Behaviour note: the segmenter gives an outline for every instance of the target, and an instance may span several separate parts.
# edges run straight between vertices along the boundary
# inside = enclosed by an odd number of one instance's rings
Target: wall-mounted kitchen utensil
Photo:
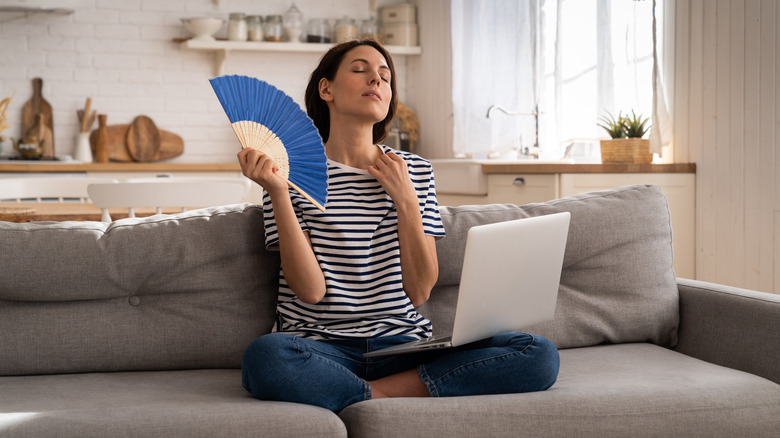
[[[152,119],[146,116],[141,115],[136,117],[128,129],[127,136],[127,149],[135,161],[144,162],[154,161],[158,159],[160,147],[160,133]]]
[[[97,131],[97,136],[95,150],[95,161],[100,163],[104,163],[109,161],[107,145],[107,114],[99,114],[98,117],[99,127]]]
[[[22,137],[29,136],[28,132],[32,132],[42,141],[43,153],[43,158],[52,158],[55,156],[53,128],[53,123],[52,106],[42,97],[42,90],[43,82],[41,78],[35,78],[32,80],[33,92],[33,97],[23,106],[22,115]],[[36,124],[42,124],[42,126],[36,126]]]
[[[106,148],[107,146],[110,161],[123,162],[133,162],[135,161],[128,151],[127,142],[127,136],[130,124],[119,124],[106,126]],[[163,130],[159,130],[160,136],[160,147],[157,160],[168,160],[182,155],[184,151],[184,143],[182,137],[174,133]],[[90,142],[94,152],[96,144],[98,131],[96,130],[90,134]]]

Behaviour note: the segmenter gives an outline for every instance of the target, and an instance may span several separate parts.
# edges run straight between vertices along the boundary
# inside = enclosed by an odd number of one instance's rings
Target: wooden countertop
[[[177,171],[188,172],[241,171],[238,163],[167,163],[163,162],[147,163],[86,163],[9,161],[0,163],[0,172],[42,173],[109,172],[173,172]],[[482,172],[486,174],[539,173],[696,173],[696,163],[648,164],[614,163],[602,164],[542,163],[528,162],[511,162],[481,163]]]
[[[186,172],[233,171],[241,171],[240,167],[237,163],[167,163],[163,162],[147,163],[120,163],[116,162],[102,163],[79,163],[55,162],[10,161],[0,162],[0,172],[45,173],[106,172],[154,172],[179,171]]]
[[[486,174],[542,173],[546,174],[555,173],[696,173],[696,163],[649,164],[616,163],[602,164],[542,163],[526,162],[509,163],[508,162],[498,163],[481,163],[482,172]]]

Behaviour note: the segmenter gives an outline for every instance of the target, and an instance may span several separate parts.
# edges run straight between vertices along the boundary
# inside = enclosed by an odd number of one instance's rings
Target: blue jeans
[[[243,356],[242,371],[243,385],[256,399],[295,402],[319,406],[337,412],[351,404],[371,398],[371,386],[366,382],[415,368],[433,397],[530,392],[544,390],[552,386],[556,380],[559,367],[559,358],[557,348],[547,339],[522,333],[506,333],[484,340],[454,348],[382,357],[364,358],[362,353],[413,340],[410,336],[398,336],[344,340],[315,341],[283,333],[271,333],[258,338],[249,345]]]

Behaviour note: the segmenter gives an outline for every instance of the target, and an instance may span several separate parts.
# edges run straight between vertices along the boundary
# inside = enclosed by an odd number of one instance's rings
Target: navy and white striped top
[[[322,212],[295,191],[290,191],[292,202],[303,230],[309,232],[316,257],[325,276],[327,290],[323,299],[317,304],[307,304],[297,299],[280,270],[276,331],[288,332],[311,339],[336,339],[389,336],[403,334],[422,338],[431,336],[432,330],[431,323],[417,312],[403,289],[402,282],[396,211],[393,202],[376,179],[365,170],[354,168],[328,159],[328,174],[329,178],[326,211]],[[394,152],[405,160],[419,200],[425,234],[439,238],[444,237],[445,233],[439,214],[432,168],[429,162],[414,154],[399,151],[380,145],[383,153]],[[266,192],[263,205],[267,249],[278,249],[278,235],[270,199]]]

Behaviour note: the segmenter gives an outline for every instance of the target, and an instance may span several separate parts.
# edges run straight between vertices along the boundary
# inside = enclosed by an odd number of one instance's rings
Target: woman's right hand
[[[279,169],[271,158],[261,151],[251,148],[243,148],[237,155],[238,159],[243,175],[260,185],[264,190],[270,194],[287,192],[287,185],[285,181],[276,175]]]

